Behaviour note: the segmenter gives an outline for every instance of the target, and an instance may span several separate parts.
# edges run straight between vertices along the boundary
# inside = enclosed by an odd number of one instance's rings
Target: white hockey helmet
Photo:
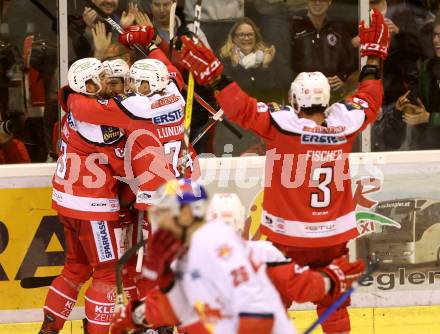
[[[138,90],[143,80],[144,81],[148,81],[150,88],[150,94],[162,91],[166,88],[169,82],[169,73],[167,68],[164,63],[156,59],[143,59],[135,62],[130,68],[130,77],[134,83],[135,87],[135,93],[139,93]]]
[[[83,58],[74,62],[70,67],[68,71],[68,79],[69,87],[75,92],[84,94],[89,95],[97,95],[101,91],[102,87],[100,81],[100,74],[105,70],[100,60],[93,58]],[[97,92],[93,93],[88,93],[86,87],[86,82],[91,79],[99,88]]]
[[[104,68],[107,72],[109,77],[114,78],[121,78],[125,80],[129,75],[129,73],[130,69],[128,65],[124,60],[120,59],[116,59],[112,60],[109,60],[102,63],[104,67]]]
[[[240,236],[244,229],[245,217],[245,209],[242,203],[237,194],[233,193],[216,193],[213,197],[208,208],[207,213],[207,220],[219,219],[222,220],[234,229]]]
[[[330,86],[326,77],[320,72],[301,72],[294,80],[291,85],[289,96],[291,104],[296,106],[295,110],[298,112],[303,108],[308,108],[314,106],[319,106],[326,107],[329,105],[330,97]]]

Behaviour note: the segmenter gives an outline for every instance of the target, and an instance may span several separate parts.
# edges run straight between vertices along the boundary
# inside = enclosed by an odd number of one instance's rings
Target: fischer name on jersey
[[[266,141],[265,194],[263,203],[262,226],[262,233],[267,235],[272,242],[295,247],[326,247],[346,242],[358,235],[355,216],[355,207],[352,194],[348,157],[352,150],[352,145],[357,135],[370,123],[376,119],[383,96],[381,83],[377,80],[369,80],[361,83],[353,96],[345,101],[331,105],[325,112],[326,117],[325,124],[321,126],[311,120],[299,117],[292,107],[261,103],[247,95],[236,83],[232,83],[219,92],[216,98],[226,115],[243,128],[252,130]]]

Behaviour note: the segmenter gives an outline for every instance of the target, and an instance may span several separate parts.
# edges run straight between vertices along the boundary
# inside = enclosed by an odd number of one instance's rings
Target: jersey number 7
[[[163,145],[164,149],[164,153],[165,155],[172,154],[172,166],[176,177],[181,177],[178,167],[180,153],[182,146],[182,141],[171,141],[169,142],[168,142]],[[187,159],[183,159],[187,162],[182,162],[186,164],[185,168],[190,167],[192,173],[193,169],[193,164],[192,159],[189,153],[188,152]]]

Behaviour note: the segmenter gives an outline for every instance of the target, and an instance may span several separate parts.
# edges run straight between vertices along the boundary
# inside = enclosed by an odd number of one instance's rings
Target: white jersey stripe
[[[51,290],[58,294],[64,298],[74,303],[76,303],[76,300],[75,300],[61,292],[52,286],[51,285],[50,290]]]
[[[53,189],[52,200],[58,204],[59,206],[78,211],[93,212],[116,212],[120,210],[120,207],[118,198],[98,198],[84,197],[70,194]]]
[[[66,317],[62,315],[57,312],[54,311],[50,308],[46,306],[44,306],[44,309],[46,309],[50,311],[52,313],[65,320],[67,320],[67,317]]]
[[[290,220],[286,220],[268,213],[267,211],[263,210],[262,219],[262,225],[263,225],[279,235],[301,238],[323,238],[336,236],[357,227],[356,224],[355,211],[350,212],[334,220],[321,222],[311,223]]]
[[[92,320],[87,317],[88,322],[98,325],[106,326],[110,325],[110,322],[100,322]]]

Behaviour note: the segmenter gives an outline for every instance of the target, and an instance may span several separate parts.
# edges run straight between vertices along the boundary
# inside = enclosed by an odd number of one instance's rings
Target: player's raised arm
[[[184,81],[182,76],[178,69],[174,66],[163,51],[153,43],[157,37],[157,33],[153,26],[131,26],[127,28],[126,32],[119,36],[119,41],[123,44],[128,47],[132,46],[136,44],[139,45],[144,46],[149,53],[148,58],[157,59],[161,61],[165,64],[167,68],[171,78],[175,81],[180,90],[182,89]]]
[[[241,89],[237,83],[222,75],[223,66],[216,56],[200,41],[197,43],[185,36],[182,36],[182,47],[181,52],[182,64],[188,71],[192,72],[198,84],[203,85],[210,85],[213,89],[215,93],[217,101],[228,118],[235,122],[245,129],[250,129],[263,138],[269,140],[274,137],[275,130],[271,123],[270,116],[268,112],[269,109],[265,103],[261,103],[248,95]]]
[[[366,27],[366,23],[362,20],[359,26],[360,48],[361,57],[368,56],[366,65],[362,67],[359,78],[360,83],[356,92],[348,100],[349,103],[355,103],[365,110],[366,119],[365,126],[375,120],[382,104],[383,94],[383,87],[381,79],[382,73],[382,67],[383,61],[387,58],[389,42],[389,34],[388,27],[381,13],[376,9],[371,9],[371,18],[369,27]]]

